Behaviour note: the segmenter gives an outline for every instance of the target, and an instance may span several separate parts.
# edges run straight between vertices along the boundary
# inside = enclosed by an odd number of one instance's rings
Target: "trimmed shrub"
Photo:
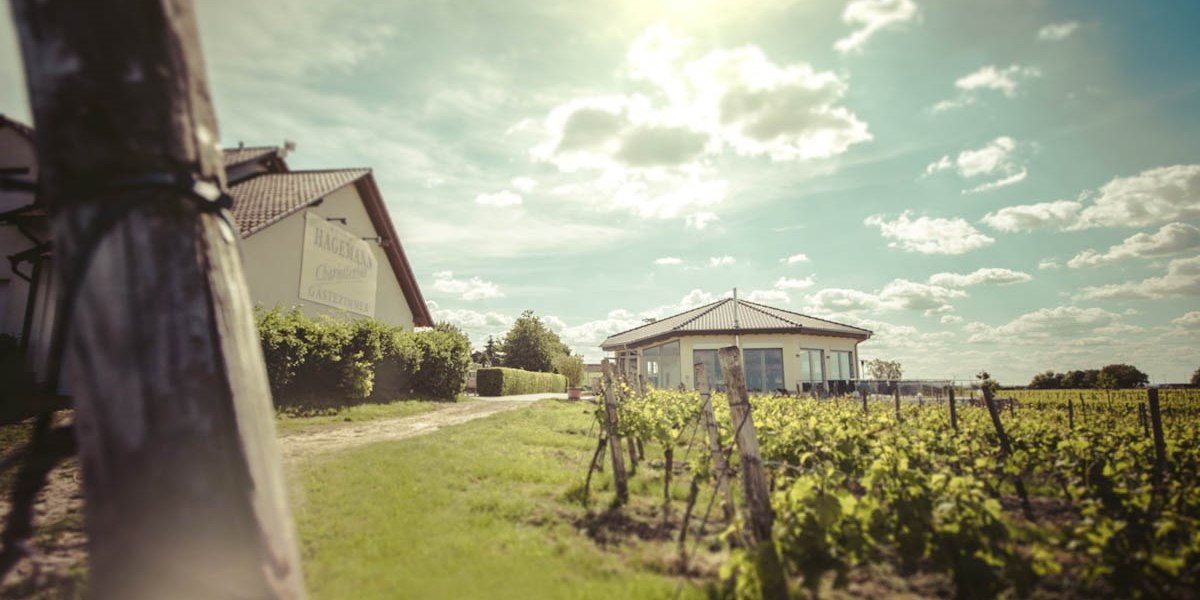
[[[467,373],[471,365],[471,350],[469,338],[458,328],[446,323],[440,323],[433,329],[415,333],[415,340],[420,352],[421,360],[413,381],[412,389],[416,394],[437,398],[454,398],[465,390]]]
[[[480,396],[497,396],[538,393],[561,393],[565,391],[567,380],[562,374],[534,372],[501,367],[477,369],[477,389]]]
[[[326,317],[309,318],[297,308],[285,310],[258,311],[257,321],[272,394],[277,408],[305,413],[336,412],[339,408],[365,402],[387,402],[416,395],[421,397],[452,400],[464,389],[469,360],[469,340],[453,326],[441,325],[428,331],[412,332],[368,319],[345,322]]]

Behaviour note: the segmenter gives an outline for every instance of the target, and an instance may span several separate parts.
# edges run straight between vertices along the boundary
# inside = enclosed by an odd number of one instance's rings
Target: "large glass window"
[[[810,392],[819,387],[823,387],[824,381],[824,368],[823,351],[819,349],[801,349],[799,354],[800,366],[801,370],[800,377],[800,381],[803,391]]]
[[[747,349],[743,350],[747,391],[772,392],[777,390],[786,389],[783,377],[783,362],[782,349],[776,348],[772,349]]]
[[[852,352],[846,351],[833,351],[831,356],[830,375],[830,380],[835,380],[846,381],[854,379],[853,368]]]
[[[720,391],[725,390],[723,373],[720,366],[717,350],[693,350],[693,364],[705,364],[710,382],[711,387],[715,390]]]
[[[680,358],[680,348],[679,341],[669,343],[645,349],[642,353],[643,374],[648,384],[660,389],[670,389],[678,386],[681,381]]]

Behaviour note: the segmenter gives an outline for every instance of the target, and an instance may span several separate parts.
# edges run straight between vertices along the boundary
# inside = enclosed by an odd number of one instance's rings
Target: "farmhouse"
[[[368,317],[406,329],[434,324],[370,168],[292,171],[285,160],[291,146],[230,148],[223,153],[229,194],[234,198],[233,218],[242,238],[243,265],[252,302],[269,308],[299,306],[308,314],[325,314],[340,318]],[[55,326],[56,279],[45,200],[36,193],[37,167],[32,128],[0,115],[0,254],[8,260],[0,261],[0,333],[19,340],[35,379],[43,384],[49,362],[49,341]]]
[[[871,331],[739,299],[727,298],[610,336],[600,346],[616,360],[617,368],[625,372],[638,372],[650,384],[660,388],[694,387],[693,364],[704,363],[719,390],[724,382],[717,355],[717,349],[735,344],[741,346],[747,387],[751,392],[794,391],[844,392],[857,378],[858,344],[870,338]]]
[[[370,168],[292,171],[284,160],[289,147],[241,147],[225,150],[225,163],[230,195],[234,198],[233,216],[243,238],[244,266],[253,301],[264,306],[301,306],[306,313],[371,318],[408,329],[434,324]]]

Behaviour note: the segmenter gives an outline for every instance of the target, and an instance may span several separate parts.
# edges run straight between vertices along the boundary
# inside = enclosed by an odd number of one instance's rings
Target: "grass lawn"
[[[658,531],[657,505],[661,502],[661,471],[642,466],[630,487],[635,499],[616,517],[601,510],[612,497],[610,473],[598,473],[593,480],[593,511],[586,510],[575,499],[597,439],[587,403],[546,400],[525,409],[500,414],[417,438],[376,444],[307,460],[290,473],[293,506],[298,525],[310,595],[314,599],[355,598],[672,598],[680,579],[672,575],[678,526]],[[681,597],[703,597],[702,589],[688,585]],[[679,484],[673,495],[684,498],[686,482]],[[676,520],[684,502],[675,500]]]
[[[360,422],[386,418],[399,418],[422,414],[444,408],[452,403],[444,401],[416,400],[400,400],[384,404],[361,404],[340,409],[336,413],[305,416],[297,416],[285,413],[277,413],[276,428],[279,434],[288,434],[305,433],[340,427],[347,423]],[[464,402],[477,401],[474,397],[460,395],[454,402]]]

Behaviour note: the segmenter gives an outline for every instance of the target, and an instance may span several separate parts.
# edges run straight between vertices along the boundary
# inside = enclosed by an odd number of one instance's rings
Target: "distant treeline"
[[[1031,389],[1122,389],[1142,387],[1148,385],[1148,376],[1135,367],[1127,364],[1111,364],[1100,369],[1074,370],[1060,373],[1049,370],[1035,375],[1027,388]]]

